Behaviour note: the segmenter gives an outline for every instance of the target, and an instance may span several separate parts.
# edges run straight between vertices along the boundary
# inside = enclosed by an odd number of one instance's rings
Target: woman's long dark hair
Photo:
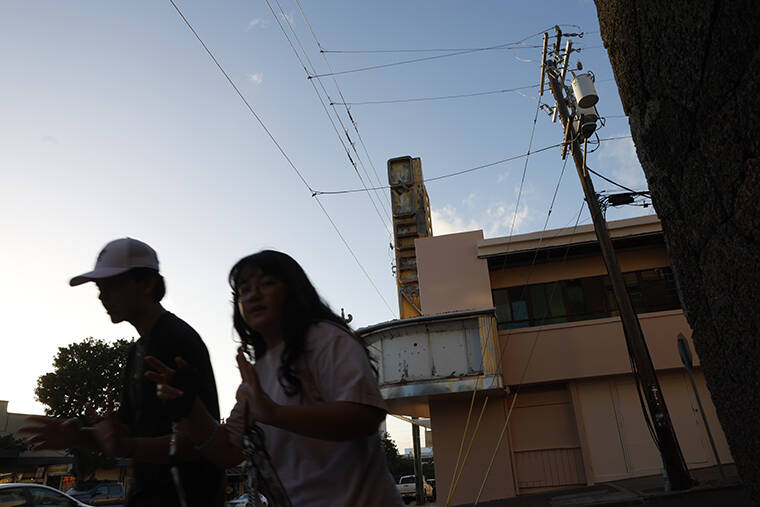
[[[363,344],[342,318],[333,312],[321,298],[300,265],[289,255],[273,250],[263,250],[239,260],[232,268],[228,278],[233,296],[233,324],[249,357],[258,359],[266,353],[266,345],[261,335],[246,324],[238,308],[238,286],[246,281],[247,277],[257,271],[264,275],[271,276],[282,282],[287,288],[286,297],[281,314],[283,327],[284,347],[278,372],[278,378],[286,393],[290,396],[302,394],[302,385],[298,375],[296,363],[304,352],[306,335],[309,328],[320,321],[329,321],[343,329]]]

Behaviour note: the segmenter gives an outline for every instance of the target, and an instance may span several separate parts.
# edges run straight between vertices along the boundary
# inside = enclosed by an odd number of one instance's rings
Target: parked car
[[[122,484],[117,482],[98,482],[84,487],[80,486],[81,489],[73,488],[69,489],[66,493],[78,500],[94,506],[107,505],[122,505],[126,503],[126,499],[125,490]]]
[[[236,498],[228,501],[225,503],[225,507],[245,507],[248,501],[248,497],[247,493],[243,493],[243,494]],[[261,501],[264,506],[268,506],[268,501],[263,495],[259,495]]]
[[[416,479],[414,475],[401,476],[397,487],[398,491],[404,502],[408,504],[416,500]],[[424,496],[428,501],[432,501],[434,498],[434,492],[432,487],[423,476],[423,482]]]
[[[36,484],[24,483],[11,483],[9,484],[0,484],[0,507],[35,507],[39,506],[60,507],[92,507],[58,490],[48,486]]]

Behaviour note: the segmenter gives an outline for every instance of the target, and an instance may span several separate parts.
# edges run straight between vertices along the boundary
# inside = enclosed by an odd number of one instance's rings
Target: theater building
[[[661,473],[662,463],[645,421],[617,309],[592,225],[498,238],[484,238],[481,230],[438,236],[423,228],[425,220],[414,219],[412,207],[399,217],[394,201],[394,222],[420,223],[417,233],[407,231],[404,267],[405,309],[415,308],[419,313],[360,329],[378,360],[381,390],[393,414],[429,418],[433,435],[438,503],[444,505],[452,490],[451,505],[473,503],[480,492],[480,501]],[[722,463],[733,461],[690,339],[691,331],[683,314],[658,218],[654,215],[610,222],[609,229],[685,460],[690,469],[716,465],[695,394],[677,350],[677,335],[685,335],[695,359],[694,372],[697,390]],[[419,211],[425,212],[426,199],[417,199]],[[403,193],[414,188],[407,180]]]

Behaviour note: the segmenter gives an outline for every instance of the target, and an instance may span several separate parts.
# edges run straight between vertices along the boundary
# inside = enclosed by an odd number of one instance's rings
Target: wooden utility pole
[[[413,417],[412,431],[413,439],[414,467],[416,491],[416,505],[420,505],[424,504],[426,500],[425,496],[425,492],[423,484],[423,472],[421,458],[421,446],[419,425],[416,424],[417,418]]]
[[[558,34],[554,60],[545,58],[545,71],[551,92],[556,101],[556,111],[559,115],[566,134],[565,141],[570,149],[591,215],[596,233],[618,307],[629,353],[634,370],[633,374],[637,377],[646,402],[664,467],[672,489],[681,490],[690,488],[693,484],[690,477],[673,428],[649,352],[621,272],[605,220],[600,209],[598,198],[585,165],[584,155],[579,145],[578,134],[575,130],[565,97],[564,76],[569,58],[570,44],[568,44],[562,68],[560,70],[559,52],[561,32],[557,30]]]

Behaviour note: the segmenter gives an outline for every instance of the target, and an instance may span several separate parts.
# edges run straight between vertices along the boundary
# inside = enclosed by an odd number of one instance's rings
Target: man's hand
[[[145,377],[157,384],[156,393],[157,397],[163,400],[173,420],[177,421],[185,417],[190,413],[198,393],[198,373],[190,364],[180,357],[175,357],[176,369],[171,368],[155,357],[146,355],[145,360],[156,371],[145,371]]]
[[[274,425],[277,419],[277,410],[279,407],[261,388],[257,372],[254,367],[245,357],[242,348],[239,348],[236,358],[240,371],[242,383],[236,394],[237,401],[247,401],[250,413],[256,421],[266,424]]]
[[[164,401],[169,401],[178,399],[184,394],[183,391],[171,385],[172,380],[176,372],[174,369],[168,366],[157,358],[153,356],[146,356],[145,360],[155,371],[149,370],[145,372],[145,377],[156,384],[156,393],[158,398]],[[188,364],[183,359],[177,358],[178,362],[183,366]]]
[[[119,422],[114,416],[110,416],[94,426],[94,433],[99,446],[105,454],[111,457],[131,457],[134,453],[137,443],[135,439],[129,437],[126,427]]]
[[[26,433],[33,435],[25,441],[35,450],[51,449],[56,450],[68,449],[76,447],[80,444],[80,436],[81,428],[78,419],[68,419],[54,418],[42,416],[30,416],[25,420],[29,423],[33,423],[20,428],[19,432]]]

